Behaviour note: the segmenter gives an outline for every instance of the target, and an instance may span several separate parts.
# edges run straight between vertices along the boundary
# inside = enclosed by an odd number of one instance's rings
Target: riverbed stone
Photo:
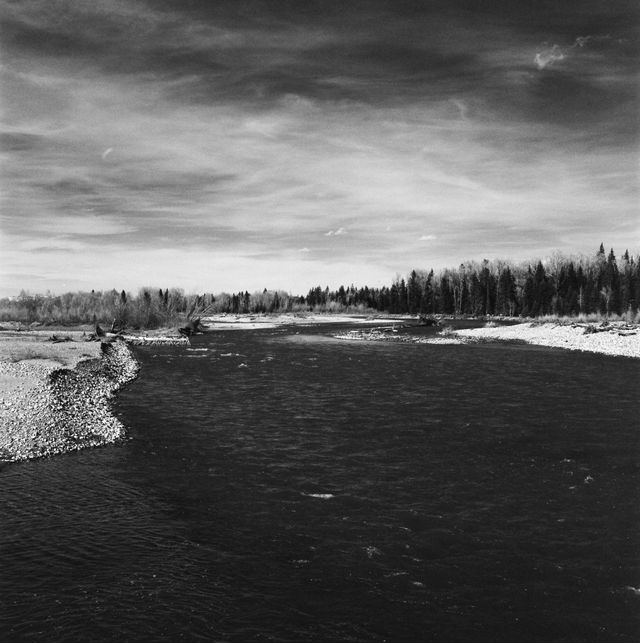
[[[45,456],[112,442],[124,436],[125,428],[111,412],[110,401],[117,390],[137,376],[139,366],[127,345],[122,341],[117,340],[103,345],[100,357],[81,361],[73,368],[58,368],[55,364],[29,363],[36,360],[26,360],[18,363],[0,362],[0,377],[4,374],[23,378],[30,382],[29,386],[15,386],[11,391],[11,399],[3,399],[2,428],[0,435],[0,460],[13,461]]]

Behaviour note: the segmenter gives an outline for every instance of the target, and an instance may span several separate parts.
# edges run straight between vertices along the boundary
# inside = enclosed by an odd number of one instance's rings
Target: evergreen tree
[[[410,314],[415,314],[420,311],[421,287],[417,273],[414,269],[409,276],[407,287],[407,293],[408,303],[407,307]]]
[[[448,276],[445,274],[440,278],[439,289],[439,303],[438,312],[445,314],[451,314],[455,313],[454,296]]]
[[[483,300],[482,311],[482,315],[488,315],[493,313],[495,305],[495,296],[496,286],[495,279],[489,269],[489,262],[485,258],[479,277],[479,282]]]
[[[620,278],[615,255],[611,248],[606,264],[604,284],[603,287],[606,293],[605,300],[605,309],[608,317],[611,313],[620,314]]]
[[[396,314],[400,312],[399,297],[399,290],[398,286],[396,282],[394,282],[391,287],[389,291],[389,313]]]
[[[532,316],[548,314],[550,312],[550,308],[552,293],[546,273],[545,269],[541,261],[538,261],[533,278],[534,282],[533,305]]]
[[[434,273],[431,269],[423,284],[419,309],[422,314],[434,314],[434,300],[433,285]]]
[[[529,266],[523,287],[522,302],[522,311],[525,316],[534,316],[536,313],[535,279],[530,266]]]
[[[506,266],[501,272],[498,278],[497,285],[495,313],[501,315],[507,315],[511,316],[515,314],[516,298],[516,291],[515,280],[508,266]]]
[[[399,313],[403,314],[407,313],[408,309],[408,296],[407,287],[404,278],[402,278],[398,286],[398,303]]]

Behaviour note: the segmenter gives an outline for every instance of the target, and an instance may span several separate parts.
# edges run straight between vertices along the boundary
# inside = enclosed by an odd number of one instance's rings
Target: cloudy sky
[[[416,268],[455,266],[466,259],[505,258],[517,261],[547,256],[554,251],[593,253],[602,241],[619,252],[640,248],[638,79],[640,6],[636,0],[387,0],[146,0],[0,0],[1,163],[0,294],[151,286],[203,291],[279,288],[302,294],[314,285],[381,285]]]

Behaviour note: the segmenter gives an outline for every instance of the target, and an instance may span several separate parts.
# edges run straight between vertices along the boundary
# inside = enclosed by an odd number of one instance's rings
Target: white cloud
[[[203,272],[202,288],[239,289],[290,286],[302,292],[318,280],[333,285],[341,280],[368,283],[433,262],[433,267],[473,257],[500,243],[515,257],[531,222],[551,212],[542,231],[582,229],[584,219],[605,220],[612,211],[623,221],[635,220],[635,160],[597,149],[587,155],[563,145],[555,127],[502,120],[467,96],[393,108],[284,99],[264,110],[221,101],[189,103],[165,98],[176,93],[175,81],[148,79],[135,83],[116,76],[94,77],[36,65],[30,78],[15,77],[16,96],[30,98],[8,117],[10,129],[41,137],[43,150],[16,152],[5,165],[6,221],[3,260],[12,255],[15,273],[27,263],[33,274],[53,274],[54,263],[88,280],[135,289],[135,278],[147,284],[155,274],[163,286],[184,285],[189,265],[206,266],[214,252],[197,247],[212,243],[223,229],[224,253],[216,245],[216,269]],[[589,48],[594,38],[585,35],[563,50],[557,44],[535,55],[540,70]],[[297,245],[317,234],[320,220],[327,237],[350,235],[349,243],[326,239],[321,252]],[[132,256],[137,271],[114,270]],[[628,228],[605,240],[617,248]],[[603,181],[602,167],[620,171],[609,181]],[[247,243],[256,257],[239,260]],[[423,242],[436,241],[425,260]],[[583,239],[567,233],[580,251]],[[282,269],[287,260],[294,271],[291,276]],[[164,244],[177,250],[168,256]],[[542,186],[542,176],[555,176]]]
[[[556,44],[549,48],[537,53],[534,59],[535,65],[541,70],[558,62],[564,60],[574,53],[570,50],[585,48],[590,42],[600,42],[610,40],[612,36],[608,35],[596,36],[590,35],[577,37],[571,46],[563,48]]]
[[[565,54],[561,48],[557,45],[552,45],[554,46],[536,54],[534,58],[535,63],[540,70],[557,62],[565,59]]]

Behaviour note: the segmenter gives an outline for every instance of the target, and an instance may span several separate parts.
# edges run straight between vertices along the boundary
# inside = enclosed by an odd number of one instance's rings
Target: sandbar
[[[45,456],[112,442],[123,436],[125,427],[110,413],[109,401],[116,390],[136,376],[138,365],[126,344],[119,340],[108,343],[85,341],[88,335],[80,331],[65,331],[57,336],[66,340],[58,343],[50,341],[51,331],[0,331],[0,461],[15,461]]]

